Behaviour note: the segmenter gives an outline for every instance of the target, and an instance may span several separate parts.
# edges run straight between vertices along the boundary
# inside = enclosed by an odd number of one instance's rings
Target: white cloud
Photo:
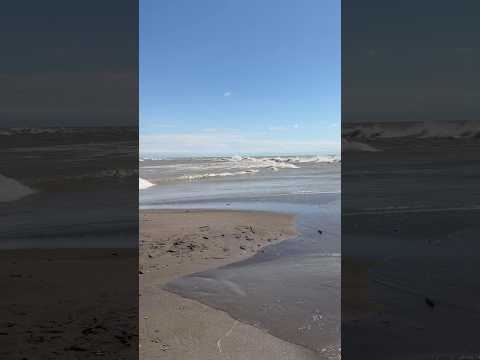
[[[299,129],[299,124],[295,123],[295,124],[287,126],[288,125],[273,126],[269,126],[268,129],[270,131],[287,131],[293,129]]]
[[[224,97],[230,97],[231,96],[231,92],[230,91],[226,91],[224,94]]]

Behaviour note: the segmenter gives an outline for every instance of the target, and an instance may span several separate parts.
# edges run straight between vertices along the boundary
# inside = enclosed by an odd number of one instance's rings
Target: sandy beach
[[[314,359],[318,357],[311,351],[279,339],[258,328],[237,321],[224,312],[213,309],[193,300],[186,299],[162,289],[165,284],[182,276],[214,268],[248,258],[269,245],[289,238],[295,235],[294,216],[285,214],[277,214],[262,212],[180,210],[176,211],[140,211],[140,330],[140,359],[196,359],[200,360],[231,359]]]
[[[138,336],[137,293],[134,285],[137,281],[137,249],[56,249],[54,250],[0,250],[0,288],[3,289],[0,299],[0,359],[128,359],[137,355]]]

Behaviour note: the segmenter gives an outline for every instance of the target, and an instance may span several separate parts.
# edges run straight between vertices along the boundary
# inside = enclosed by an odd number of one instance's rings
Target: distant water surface
[[[138,177],[138,134],[136,128],[58,128],[17,128],[0,129],[0,184],[3,188],[0,195],[9,193],[8,186],[19,195],[22,189],[31,189],[23,196],[16,196],[14,201],[3,201],[0,197],[0,248],[55,248],[138,247],[138,195],[136,184]]]

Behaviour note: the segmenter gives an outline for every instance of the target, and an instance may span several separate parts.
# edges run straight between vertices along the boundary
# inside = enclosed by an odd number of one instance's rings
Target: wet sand
[[[2,293],[0,300],[0,359],[127,359],[137,356],[138,332],[137,295],[134,285],[137,281],[137,249],[57,249],[55,250],[0,250],[0,286]]]
[[[376,359],[453,359],[478,357],[480,350],[477,327],[480,317],[480,290],[478,283],[480,245],[478,241],[480,194],[478,190],[480,143],[476,137],[427,137],[430,126],[444,126],[439,122],[419,126],[426,130],[420,138],[412,137],[357,139],[383,151],[372,153],[350,152],[343,157],[342,176],[343,196],[342,209],[342,339],[343,358]],[[393,129],[400,134],[408,131],[403,123],[377,127],[377,133],[385,129],[391,134]]]
[[[313,350],[319,359],[338,359],[340,355],[340,248],[339,199],[338,194],[322,195],[314,198],[310,195],[307,203],[264,202],[253,204],[245,204],[244,209],[262,206],[266,209],[281,209],[297,215],[295,223],[299,234],[293,238],[273,245],[247,259],[217,268],[191,274],[170,282],[164,287],[169,291],[187,298],[196,300],[213,308],[224,311],[234,318],[262,329],[267,329],[269,333],[281,339]],[[239,208],[239,203],[231,203],[232,207]]]
[[[285,214],[275,214],[264,212],[222,211],[194,211],[190,210],[166,211],[140,211],[140,359],[233,359],[317,359],[317,354],[304,348],[279,339],[262,330],[235,320],[226,313],[212,308],[193,300],[187,299],[163,289],[166,284],[187,275],[212,269],[245,259],[263,250],[265,246],[282,241],[295,235],[294,216]],[[240,291],[232,282],[230,287],[233,292]]]

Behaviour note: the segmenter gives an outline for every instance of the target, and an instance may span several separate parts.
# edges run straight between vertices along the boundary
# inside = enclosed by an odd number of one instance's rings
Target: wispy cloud
[[[223,96],[225,97],[229,97],[233,94],[229,91],[225,91],[227,92],[224,92]]]
[[[300,128],[299,124],[295,123],[296,124],[288,125],[279,125],[269,126],[268,129],[270,131],[286,131],[294,129],[298,129]]]

